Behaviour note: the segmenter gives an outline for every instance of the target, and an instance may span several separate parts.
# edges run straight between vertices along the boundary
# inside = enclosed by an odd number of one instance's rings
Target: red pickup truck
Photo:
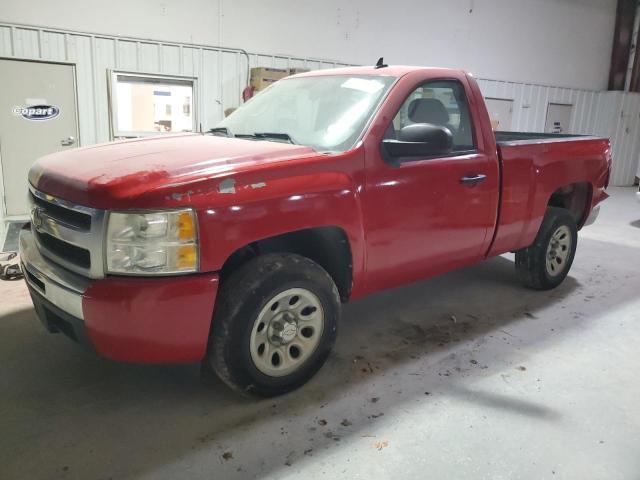
[[[302,385],[323,365],[335,340],[342,302],[479,262],[506,252],[516,252],[516,272],[527,287],[547,290],[562,283],[574,259],[578,230],[592,221],[605,197],[611,165],[609,140],[600,138],[544,134],[493,132],[478,84],[469,73],[456,70],[397,66],[336,69],[306,73],[281,80],[247,102],[207,134],[172,135],[93,146],[39,158],[30,171],[31,224],[20,233],[22,267],[38,316],[51,332],[61,332],[113,360],[148,363],[203,362],[234,389],[263,396],[277,395]]]

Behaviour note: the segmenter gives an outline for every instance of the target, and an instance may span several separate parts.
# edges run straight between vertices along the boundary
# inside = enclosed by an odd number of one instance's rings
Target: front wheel
[[[574,218],[565,208],[549,207],[544,218],[539,231],[532,245],[516,252],[515,260],[517,273],[520,279],[526,286],[540,290],[547,290],[555,288],[566,278],[573,261],[577,245],[577,228]]]
[[[273,396],[283,394],[300,386],[310,379],[324,363],[335,341],[340,310],[340,298],[334,282],[324,269],[309,259],[295,254],[270,254],[254,258],[243,265],[222,284],[216,308],[206,361],[223,381],[236,390],[261,396]]]

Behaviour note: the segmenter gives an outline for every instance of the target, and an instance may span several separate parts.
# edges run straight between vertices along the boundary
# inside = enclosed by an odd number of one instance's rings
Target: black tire
[[[566,209],[555,207],[548,208],[538,233],[532,245],[526,248],[516,251],[515,258],[516,271],[521,282],[528,287],[539,290],[550,290],[561,284],[566,277],[571,267],[575,255],[577,244],[577,228],[575,220]],[[554,235],[562,227],[566,227],[571,234],[570,245],[566,246],[568,250],[566,258],[561,267],[557,271],[550,273],[547,263],[548,249]]]
[[[281,395],[299,387],[309,380],[324,364],[335,342],[341,306],[339,293],[333,280],[324,269],[306,257],[285,253],[276,253],[259,256],[243,264],[224,281],[220,289],[216,303],[208,351],[205,360],[219,377],[233,389],[242,393],[266,397]],[[269,376],[258,369],[252,358],[250,348],[251,334],[259,314],[274,297],[290,288],[302,288],[310,291],[319,299],[324,315],[324,328],[314,352],[291,373],[284,376]]]

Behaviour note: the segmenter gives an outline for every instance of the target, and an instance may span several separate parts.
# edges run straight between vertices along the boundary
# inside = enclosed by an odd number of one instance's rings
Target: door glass
[[[387,131],[385,138],[398,138],[398,133],[403,127],[416,123],[428,123],[448,128],[453,136],[453,152],[473,150],[475,146],[467,102],[462,85],[456,81],[436,81],[424,84],[415,89],[404,102]]]
[[[131,137],[162,133],[189,132],[194,131],[195,119],[193,113],[193,80],[168,78],[152,76],[139,76],[127,74],[115,74],[114,79],[112,111],[114,115],[114,131],[116,137]]]

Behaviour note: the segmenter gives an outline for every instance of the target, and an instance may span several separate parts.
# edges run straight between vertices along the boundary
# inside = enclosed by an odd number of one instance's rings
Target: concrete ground
[[[274,400],[240,399],[217,382],[201,384],[198,366],[134,366],[115,363],[86,354],[64,336],[47,334],[36,320],[23,283],[0,282],[0,473],[2,479],[200,479],[266,478],[521,479],[632,479],[640,476],[640,348],[640,210],[633,189],[613,189],[597,223],[582,232],[570,277],[554,292],[524,290],[516,281],[512,257],[499,257],[477,266],[361,300],[346,307],[335,352],[317,377],[299,391]]]

